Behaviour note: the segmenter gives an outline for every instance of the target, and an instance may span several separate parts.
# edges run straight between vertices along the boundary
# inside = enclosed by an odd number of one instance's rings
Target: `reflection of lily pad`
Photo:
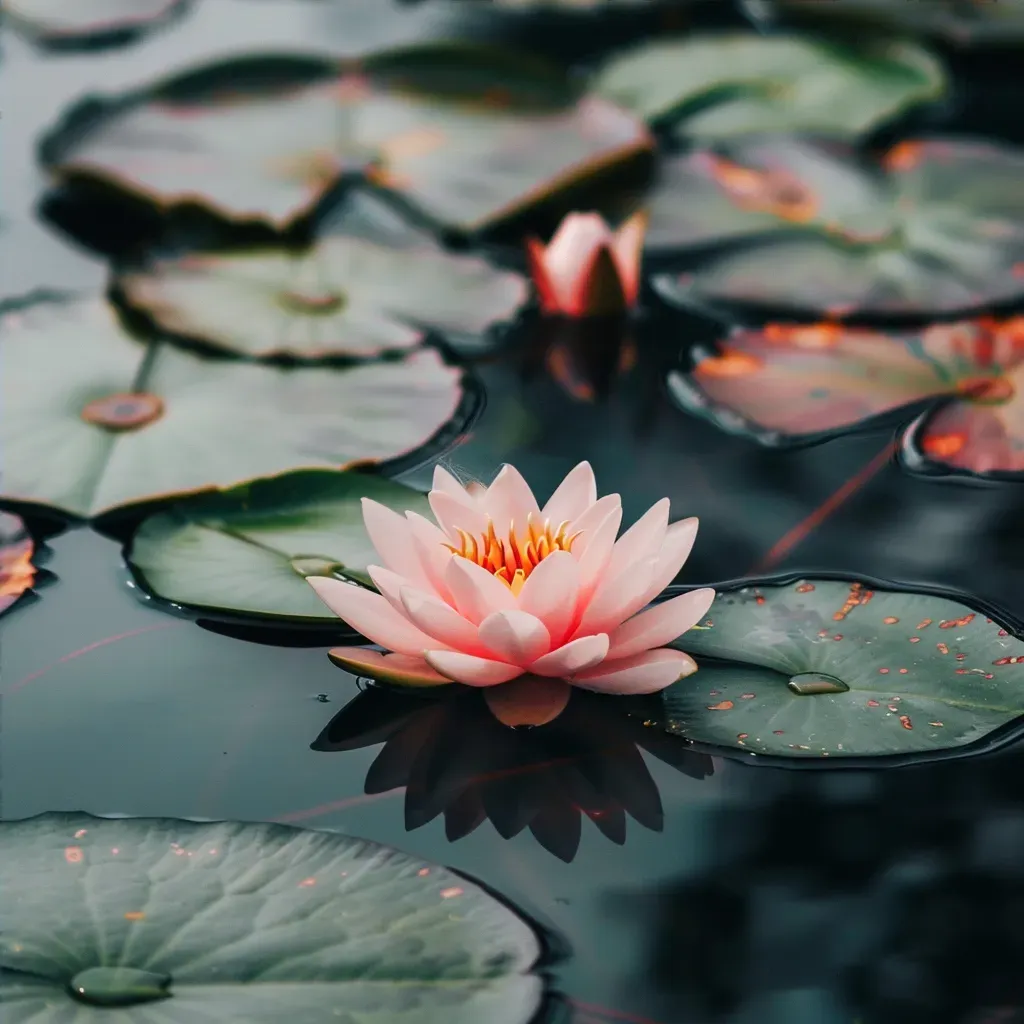
[[[696,269],[655,277],[655,285],[666,300],[739,303],[840,316],[850,312],[916,314],[949,313],[1016,298],[1024,293],[1024,151],[972,140],[937,139],[899,143],[882,157],[883,178],[846,148],[778,138],[756,140],[694,153],[670,161],[651,203],[649,246],[667,255],[730,242],[731,248],[702,260]]]
[[[803,443],[850,430],[885,415],[929,401],[936,407],[917,424],[905,444],[905,454],[951,469],[981,474],[1024,471],[1024,318],[935,324],[921,331],[885,332],[827,324],[809,325],[770,324],[759,330],[735,330],[714,354],[699,354],[691,372],[672,371],[668,379],[669,391],[683,408],[708,417],[728,431],[743,430],[766,444]]]
[[[339,627],[339,622],[305,581],[306,575],[345,575],[372,587],[365,567],[379,561],[364,527],[360,499],[365,496],[401,512],[408,510],[430,515],[424,495],[402,485],[363,473],[303,472],[257,481],[223,492],[198,496],[144,521],[134,536],[129,562],[144,585],[161,598],[183,605],[232,612],[317,620]]]
[[[448,336],[477,338],[490,326],[511,317],[526,302],[530,290],[521,275],[495,269],[475,255],[447,253],[424,236],[410,231],[404,240],[382,239],[346,232],[323,235],[310,249],[297,253],[281,249],[201,254],[156,261],[144,270],[123,276],[119,282],[130,304],[148,313],[163,329],[247,355],[340,356],[368,357],[416,346],[424,340],[424,329],[436,329]]]
[[[499,51],[442,45],[382,53],[359,62],[288,58],[246,58],[179,76],[127,97],[73,111],[42,147],[43,162],[59,177],[97,177],[167,207],[196,202],[229,219],[257,219],[283,227],[310,212],[344,172],[365,172],[428,216],[457,228],[474,229],[515,214],[593,171],[647,150],[651,144],[644,128],[634,117],[597,96],[579,98],[562,72]]]
[[[49,814],[0,824],[0,920],[0,1003],[5,1021],[94,1019],[98,1021],[157,1020],[171,1024],[194,1024],[199,1020],[306,1024],[339,1018],[357,1024],[527,1024],[541,1003],[543,982],[532,972],[540,953],[539,942],[525,922],[475,885],[445,869],[370,842],[342,835],[266,824],[196,823],[166,819],[103,819],[81,814]]]
[[[75,0],[69,3],[65,0],[2,0],[0,8],[5,20],[9,19],[23,34],[45,44],[59,46],[137,35],[166,21],[185,7],[187,0]]]
[[[596,91],[653,122],[673,125],[688,138],[711,141],[752,133],[801,132],[857,137],[919,102],[936,98],[944,91],[944,74],[938,61],[916,45],[900,41],[871,41],[854,48],[799,37],[734,33],[675,41],[655,41],[616,58],[598,75]]]
[[[871,590],[867,585],[833,580],[802,581],[719,593],[704,626],[685,635],[688,653],[725,659],[733,664],[702,663],[699,675],[665,690],[665,713],[669,730],[698,741],[788,757],[844,757],[922,753],[961,747],[979,741],[1024,713],[1024,645],[988,617],[949,597]]]
[[[0,512],[0,614],[4,613],[32,588],[36,575],[36,569],[33,563],[34,543],[23,522],[18,516],[5,512]]]
[[[388,460],[420,447],[451,419],[462,402],[461,370],[446,365],[433,349],[421,349],[400,360],[339,370],[319,367],[283,370],[231,361],[204,360],[166,345],[145,347],[128,336],[104,302],[90,299],[71,302],[45,301],[4,318],[0,445],[3,455],[2,493],[9,499],[52,506],[71,515],[90,517],[136,502],[241,482],[248,479],[303,468],[336,469],[359,462]]]

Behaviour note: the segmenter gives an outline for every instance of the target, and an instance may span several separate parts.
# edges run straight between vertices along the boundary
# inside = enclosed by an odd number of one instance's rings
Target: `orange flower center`
[[[493,523],[489,521],[487,533],[478,538],[469,535],[461,529],[457,530],[461,543],[459,547],[446,545],[454,554],[468,559],[486,569],[518,595],[527,578],[541,561],[556,551],[570,551],[579,533],[567,536],[568,522],[562,522],[554,531],[547,520],[540,526],[531,514],[525,532],[518,533],[513,522],[505,539],[496,534]]]

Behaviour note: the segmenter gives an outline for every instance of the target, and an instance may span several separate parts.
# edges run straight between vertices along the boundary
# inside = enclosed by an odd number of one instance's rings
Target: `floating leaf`
[[[669,302],[735,303],[839,316],[850,313],[897,314],[953,313],[1018,298],[1024,293],[1024,151],[972,140],[938,139],[902,142],[882,156],[883,178],[846,147],[774,137],[695,152],[671,161],[651,202],[650,249],[676,254],[727,242],[731,247],[701,260],[696,270],[655,276],[655,286]]]
[[[426,216],[463,230],[474,230],[506,218],[601,169],[649,150],[652,144],[641,122],[598,96],[578,97],[561,71],[486,48],[435,45],[382,53],[357,62],[286,58],[246,58],[184,74],[127,97],[73,111],[41,147],[43,161],[56,176],[99,178],[167,208],[195,202],[230,220],[260,219],[281,229],[309,213],[345,172],[365,172],[377,183],[394,190]]]
[[[675,41],[654,41],[613,59],[598,75],[594,90],[655,123],[674,125],[680,134],[706,142],[769,132],[807,132],[855,139],[915,104],[940,97],[946,85],[941,63],[918,46],[899,40],[869,41],[853,48],[797,36],[730,33]]]
[[[191,498],[145,520],[134,535],[128,561],[144,586],[158,596],[178,604],[217,611],[316,620],[336,628],[342,625],[305,581],[307,575],[342,575],[372,586],[365,567],[380,561],[362,523],[361,498],[366,496],[403,514],[407,509],[430,516],[425,495],[399,484],[363,473],[313,472],[296,473],[254,481],[226,491]]]
[[[278,249],[206,253],[156,261],[143,270],[120,277],[119,284],[130,304],[148,314],[165,330],[250,356],[368,357],[415,347],[423,342],[426,328],[476,344],[491,325],[509,319],[529,298],[529,288],[521,275],[495,269],[478,256],[447,253],[423,235],[411,233],[401,241],[333,230],[301,253]]]
[[[32,588],[37,574],[32,560],[35,553],[34,543],[23,522],[18,516],[5,512],[0,512],[0,614],[4,613]]]
[[[699,354],[692,372],[672,371],[668,379],[670,393],[687,410],[704,415],[727,430],[748,432],[767,445],[812,441],[869,424],[874,418],[925,402],[934,406],[906,440],[908,455],[948,468],[977,474],[1024,471],[1024,317],[935,324],[922,330],[885,332],[830,324],[805,325],[767,324],[763,329],[736,329],[714,353]]]
[[[341,1019],[358,1024],[527,1024],[540,1006],[543,981],[533,972],[540,953],[539,941],[525,922],[477,886],[451,872],[373,843],[343,835],[267,824],[199,823],[166,819],[98,818],[82,814],[50,814],[0,824],[0,920],[0,1003],[5,1021],[154,1019],[173,1024],[212,1020],[273,1024]]]
[[[45,301],[4,317],[0,439],[3,456],[3,494],[9,499],[48,505],[75,516],[92,517],[133,503],[219,487],[294,469],[335,469],[359,463],[387,460],[419,448],[452,420],[463,400],[462,374],[431,349],[421,349],[400,360],[339,370],[320,367],[284,370],[238,362],[202,359],[167,345],[147,347],[130,338],[101,299],[82,299],[65,302]]]
[[[489,818],[500,835],[508,840],[528,827],[542,846],[565,861],[574,859],[581,836],[582,814],[586,814],[606,837],[619,844],[625,843],[628,814],[645,827],[660,832],[664,818],[659,793],[639,749],[644,749],[691,778],[702,779],[714,773],[710,758],[626,715],[630,709],[641,717],[650,700],[595,694],[548,679],[525,678],[486,690],[451,685],[430,698],[371,686],[335,715],[312,748],[323,751],[347,751],[385,743],[366,776],[367,794],[406,786],[405,817],[407,829],[419,828],[443,813],[450,842],[466,836]]]
[[[866,584],[822,579],[720,592],[703,627],[685,634],[686,650],[695,655],[729,660],[730,664],[702,663],[699,673],[664,692],[667,729],[695,740],[786,757],[857,757],[935,752],[974,744],[1024,714],[1024,645],[985,615],[950,597],[870,589]]]
[[[71,3],[61,0],[1,0],[0,11],[23,34],[44,45],[61,46],[89,43],[106,39],[136,36],[167,21],[187,6],[187,0],[75,0]]]

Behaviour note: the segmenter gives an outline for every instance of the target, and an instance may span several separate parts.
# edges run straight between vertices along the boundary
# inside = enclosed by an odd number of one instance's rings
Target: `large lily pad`
[[[252,482],[229,490],[189,499],[145,520],[134,535],[128,561],[142,584],[157,596],[177,604],[217,611],[319,621],[337,628],[340,624],[304,579],[310,575],[340,575],[373,587],[365,568],[379,560],[362,522],[361,499],[364,495],[401,513],[409,509],[429,516],[425,495],[403,485],[364,473],[303,472]]]
[[[594,171],[645,152],[652,144],[643,125],[631,115],[597,96],[580,97],[560,71],[490,49],[439,45],[382,53],[357,62],[276,57],[242,59],[181,75],[134,94],[74,110],[41,147],[42,160],[58,178],[96,177],[167,208],[195,202],[229,220],[260,220],[281,228],[310,213],[345,172],[366,173],[376,182],[394,190],[422,214],[456,228],[473,230],[513,215]]]
[[[888,756],[937,752],[976,744],[1024,714],[1024,644],[987,616],[950,597],[876,589],[862,583],[817,579],[720,592],[703,627],[686,633],[686,650],[698,656],[728,659],[729,664],[702,663],[699,675],[665,690],[665,713],[669,730],[695,740],[766,754],[803,758]]]
[[[952,313],[1019,298],[1024,292],[1024,151],[981,141],[947,138],[903,142],[888,151],[874,169],[846,146],[767,137],[695,152],[669,162],[651,204],[649,247],[669,256],[729,243],[686,272],[658,275],[653,283],[669,302],[733,303],[842,316],[850,313],[897,314]]]
[[[86,44],[99,40],[136,36],[163,23],[184,9],[189,0],[75,0],[71,3],[61,0],[2,0],[0,10],[5,20],[9,20],[25,35],[43,44],[62,47],[77,43]]]
[[[309,248],[297,253],[279,248],[203,253],[155,261],[145,269],[122,276],[118,283],[130,305],[147,313],[162,329],[250,356],[324,357],[329,356],[368,357],[412,348],[424,342],[426,330],[433,329],[457,341],[479,346],[488,328],[508,319],[529,299],[529,287],[522,275],[495,269],[477,255],[447,253],[423,233],[398,227],[386,233],[354,230],[362,220],[383,219],[384,211],[351,210]],[[366,197],[353,197],[354,206],[375,205]]]
[[[0,616],[30,591],[36,579],[36,570],[33,560],[35,549],[34,542],[20,517],[6,512],[0,512]]]
[[[232,361],[205,360],[167,345],[144,346],[128,336],[104,301],[90,298],[64,302],[43,301],[3,320],[0,443],[3,453],[2,494],[8,499],[47,505],[74,516],[91,517],[137,502],[235,484],[251,478],[304,468],[336,469],[359,463],[387,460],[419,448],[452,420],[463,401],[462,371],[445,364],[434,349],[419,349],[402,359],[339,370],[322,367],[284,370]]]
[[[879,417],[928,404],[931,408],[904,437],[904,454],[914,464],[976,474],[1024,472],[1024,317],[934,324],[925,329],[887,332],[829,324],[807,325],[768,324],[762,329],[735,329],[715,352],[698,352],[692,371],[669,373],[669,392],[684,409],[707,417],[726,430],[746,432],[767,445],[813,442],[871,424]]]
[[[775,132],[808,132],[855,139],[917,103],[940,97],[946,84],[941,64],[919,46],[899,40],[872,40],[855,47],[823,42],[808,37],[730,33],[675,41],[653,41],[614,59],[598,74],[594,90],[655,124],[672,127],[687,138],[709,143],[742,135]]]
[[[105,819],[82,814],[51,814],[0,824],[0,920],[0,1004],[5,1022],[94,1020],[98,1022],[159,1021],[163,1024],[193,1024],[200,1020],[311,1024],[338,1018],[358,1024],[527,1024],[540,1005],[543,982],[533,971],[541,950],[526,922],[475,885],[441,867],[425,864],[397,851],[348,836],[268,824],[198,823],[166,819]]]

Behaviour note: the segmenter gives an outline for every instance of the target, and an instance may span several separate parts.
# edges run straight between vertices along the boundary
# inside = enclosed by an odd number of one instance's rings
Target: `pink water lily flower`
[[[696,517],[669,524],[669,499],[660,500],[616,541],[623,513],[617,493],[598,499],[592,467],[583,461],[568,474],[542,509],[519,471],[506,464],[489,487],[466,489],[450,474],[438,466],[428,498],[438,525],[411,511],[402,515],[365,497],[362,503],[365,526],[383,565],[367,568],[379,593],[328,577],[307,578],[324,602],[354,629],[390,654],[356,647],[332,650],[332,661],[359,673],[405,685],[437,685],[452,682],[487,688],[527,674],[565,680],[579,687],[615,693],[644,693],[660,690],[697,669],[686,653],[662,646],[676,639],[706,615],[715,591],[704,588],[646,607],[677,575],[694,545],[698,524]]]
[[[530,273],[536,287],[541,308],[545,314],[581,317],[619,313],[635,306],[639,293],[641,256],[647,221],[646,214],[641,212],[628,219],[614,232],[598,213],[572,213],[567,215],[546,248],[537,238],[528,238],[526,244]]]

